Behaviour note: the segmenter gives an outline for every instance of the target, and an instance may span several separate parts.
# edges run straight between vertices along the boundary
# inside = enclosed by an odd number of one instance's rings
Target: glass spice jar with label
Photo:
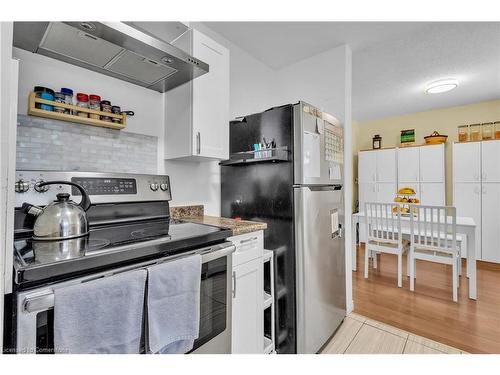
[[[478,124],[471,124],[470,127],[470,140],[473,141],[480,141],[481,139],[481,124],[477,123]]]
[[[500,139],[500,121],[497,121],[493,123],[495,138],[496,139]]]
[[[87,94],[81,93],[77,93],[77,106],[83,108],[89,108],[89,97]],[[88,112],[78,111],[77,114],[78,116],[83,117],[88,117]]]
[[[458,126],[458,141],[461,142],[467,142],[469,139],[469,126],[467,125],[460,125],[462,126]]]
[[[482,139],[485,140],[489,140],[493,139],[494,134],[493,133],[493,123],[491,122],[487,122],[489,123],[484,123],[481,125],[482,131]]]
[[[100,110],[101,97],[97,95],[93,94],[92,93],[89,97],[89,105],[90,109],[92,109],[98,111]],[[95,119],[100,119],[100,115],[99,114],[95,114],[91,113],[89,115],[90,118]]]
[[[112,111],[112,109],[111,102],[107,100],[103,100],[100,104],[101,110],[102,112],[106,112],[111,113]],[[112,121],[110,116],[105,116],[101,115],[100,119],[103,121],[110,122]]]

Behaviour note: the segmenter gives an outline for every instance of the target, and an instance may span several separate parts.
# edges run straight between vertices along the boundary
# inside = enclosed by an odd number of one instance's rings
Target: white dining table
[[[473,218],[469,217],[460,217],[456,216],[456,233],[466,237],[467,248],[466,255],[466,272],[469,282],[469,298],[475,300],[477,299],[476,257],[476,233],[477,227]],[[352,214],[352,266],[354,272],[357,268],[357,259],[356,232],[357,224],[364,224],[366,223],[364,211]],[[401,216],[401,229],[403,233],[409,233],[410,229],[410,217],[406,216]],[[417,218],[413,219],[418,222]]]

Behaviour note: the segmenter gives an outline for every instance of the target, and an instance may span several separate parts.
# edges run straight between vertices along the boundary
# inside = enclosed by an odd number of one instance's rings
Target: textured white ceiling
[[[278,69],[307,57],[344,44],[349,44],[353,52],[353,118],[358,121],[380,118],[495,99],[500,99],[500,23],[454,22],[449,23],[413,22],[351,22],[206,22],[207,26],[272,68]],[[447,93],[432,95],[424,94],[424,86],[429,81],[450,77],[459,79],[460,87]]]

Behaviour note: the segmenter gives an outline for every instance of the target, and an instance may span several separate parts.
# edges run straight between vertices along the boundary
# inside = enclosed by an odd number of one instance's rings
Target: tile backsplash
[[[24,115],[18,115],[16,169],[26,169],[74,170],[89,171],[157,174],[157,160],[158,138],[153,136],[144,135],[117,130],[81,125],[73,123],[40,118]]]

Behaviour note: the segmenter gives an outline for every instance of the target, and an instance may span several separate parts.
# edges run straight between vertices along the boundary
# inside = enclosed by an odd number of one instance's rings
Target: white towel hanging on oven
[[[92,353],[105,353],[128,354],[139,353],[141,336],[143,324],[144,297],[147,274],[146,270],[142,269],[119,274],[54,290],[54,343],[55,351],[61,353],[87,354]]]
[[[194,341],[199,335],[200,307],[201,258],[199,254],[190,256],[148,267],[148,294],[147,298],[148,316],[148,331],[149,351],[153,353],[168,354],[180,354],[185,353],[192,349]]]

